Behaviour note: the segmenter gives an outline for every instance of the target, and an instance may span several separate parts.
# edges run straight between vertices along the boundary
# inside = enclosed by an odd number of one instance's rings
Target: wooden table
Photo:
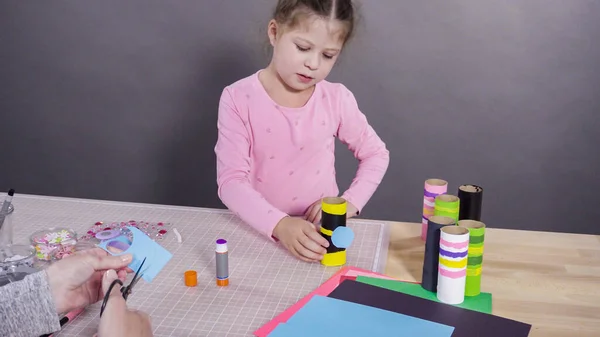
[[[482,291],[492,293],[493,297],[493,314],[534,325],[529,337],[600,337],[600,236],[497,229],[487,228],[485,237],[482,282]],[[409,281],[421,281],[424,252],[424,243],[420,238],[420,223],[391,223],[390,246],[385,273],[390,276]]]

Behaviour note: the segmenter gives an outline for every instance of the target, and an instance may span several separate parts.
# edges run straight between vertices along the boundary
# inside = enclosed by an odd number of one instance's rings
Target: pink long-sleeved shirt
[[[291,108],[280,106],[272,100],[260,82],[257,73],[236,82],[225,88],[220,99],[218,115],[218,139],[216,145],[218,194],[223,203],[244,221],[271,239],[273,229],[283,217],[303,215],[310,205],[325,196],[338,196],[339,192],[334,164],[334,142],[336,137],[348,147],[359,161],[357,173],[350,186],[341,196],[354,205],[360,212],[378,187],[389,165],[389,151],[360,111],[353,95],[343,84],[320,81],[308,102],[302,108]]]

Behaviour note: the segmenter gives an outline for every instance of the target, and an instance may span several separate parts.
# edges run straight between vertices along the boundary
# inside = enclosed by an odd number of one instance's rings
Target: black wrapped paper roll
[[[427,290],[433,292],[437,292],[438,274],[439,251],[441,231],[442,226],[456,225],[456,221],[452,218],[444,216],[431,216],[428,220],[427,233],[424,258],[422,278],[422,287]]]
[[[458,190],[458,196],[460,200],[460,205],[459,216],[458,220],[472,220],[481,221],[482,207],[482,200],[483,188],[479,186],[470,184],[461,185]]]

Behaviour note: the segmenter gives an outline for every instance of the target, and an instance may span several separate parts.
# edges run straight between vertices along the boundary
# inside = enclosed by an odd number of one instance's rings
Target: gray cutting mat
[[[270,242],[225,210],[101,201],[24,195],[17,195],[14,200],[15,243],[26,243],[30,234],[39,229],[62,226],[72,228],[81,236],[97,221],[109,222],[134,220],[153,222],[168,222],[181,233],[184,242],[178,243],[172,230],[159,242],[173,254],[173,258],[150,284],[141,279],[128,301],[129,307],[147,312],[151,316],[155,336],[252,336],[254,331],[319,286],[340,268],[306,263],[293,258],[280,245]],[[356,232],[355,240],[348,252],[348,265],[379,272],[383,271],[387,255],[388,237],[387,224],[380,222],[351,219],[347,224]],[[99,319],[99,303],[90,307],[55,336],[91,336],[96,332]],[[218,237],[228,239],[230,283],[228,287],[217,287],[215,283],[215,241]],[[191,268],[198,272],[198,286],[191,288],[184,285],[183,272]]]

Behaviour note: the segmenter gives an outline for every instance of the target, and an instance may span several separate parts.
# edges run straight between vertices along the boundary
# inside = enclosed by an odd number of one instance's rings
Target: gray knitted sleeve
[[[0,287],[0,336],[20,337],[22,336],[26,337],[37,336],[48,333],[59,331],[61,328],[59,320],[59,316],[56,311],[54,303],[45,271],[42,271],[26,276],[23,280]]]

